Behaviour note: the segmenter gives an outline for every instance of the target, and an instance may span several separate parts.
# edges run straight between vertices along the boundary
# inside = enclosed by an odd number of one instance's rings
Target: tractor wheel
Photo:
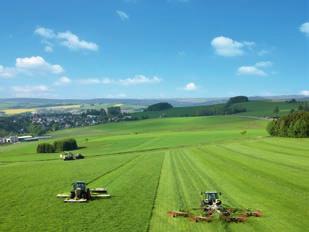
[[[91,195],[90,190],[91,189],[87,188],[86,195],[86,199],[89,200],[91,199]]]
[[[70,195],[70,199],[74,199],[75,197],[75,191],[71,191]]]

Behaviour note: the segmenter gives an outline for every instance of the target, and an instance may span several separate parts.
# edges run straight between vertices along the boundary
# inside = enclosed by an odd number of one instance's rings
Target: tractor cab
[[[78,189],[82,191],[86,191],[86,183],[82,181],[79,181],[75,182],[72,184],[73,190],[74,191]]]
[[[221,204],[221,201],[219,199],[219,195],[221,195],[221,192],[217,193],[219,192],[211,191],[213,192],[203,192],[200,194],[204,195],[204,199],[202,200],[201,205],[203,207],[209,205],[213,205],[214,203],[217,204]]]

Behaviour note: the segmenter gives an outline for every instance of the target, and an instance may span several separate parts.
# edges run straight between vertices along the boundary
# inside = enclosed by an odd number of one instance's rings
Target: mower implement
[[[64,198],[64,202],[69,203],[82,203],[98,198],[110,198],[111,196],[105,188],[97,188],[91,189],[87,188],[87,186],[85,182],[81,181],[77,181],[72,184],[72,189],[70,193],[65,193],[57,194],[58,199],[59,198]]]
[[[169,211],[168,214],[170,217],[189,217],[189,212],[183,211]]]
[[[219,215],[219,219],[228,223],[233,223],[231,222],[240,223],[245,222],[248,218],[253,216],[256,217],[262,217],[262,212],[258,210],[254,211],[248,209],[244,209],[232,208],[224,206],[219,198],[220,192],[219,193],[215,191],[211,191],[209,192],[202,192],[203,197],[204,196],[199,208],[194,208],[191,210],[201,210],[201,215],[195,215],[188,212],[182,211],[168,211],[168,215],[172,217],[176,217],[180,216],[185,217],[190,217],[191,221],[198,222],[211,222],[215,214]]]

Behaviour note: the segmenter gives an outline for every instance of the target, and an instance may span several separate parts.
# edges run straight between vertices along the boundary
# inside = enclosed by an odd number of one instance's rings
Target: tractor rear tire
[[[86,195],[86,199],[89,200],[91,199],[91,195],[90,190],[91,189],[87,188]]]

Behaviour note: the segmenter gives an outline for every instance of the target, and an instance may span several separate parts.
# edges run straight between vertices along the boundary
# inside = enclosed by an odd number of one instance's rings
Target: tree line
[[[55,140],[53,144],[47,143],[42,143],[38,144],[37,149],[37,153],[51,153],[64,151],[68,151],[78,149],[78,146],[76,140],[72,138],[68,138],[70,139]]]
[[[309,112],[301,111],[297,112],[295,112],[288,114],[290,115],[283,116],[277,119],[275,119],[268,124],[267,129],[268,133],[273,136],[290,137],[294,137],[298,138],[303,137],[309,137]]]

